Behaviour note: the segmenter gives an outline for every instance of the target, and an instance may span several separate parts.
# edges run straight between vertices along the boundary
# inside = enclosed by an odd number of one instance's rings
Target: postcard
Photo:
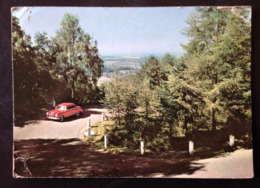
[[[88,178],[97,177],[108,178],[113,177],[148,178],[253,178],[252,113],[251,82],[251,6],[218,7],[212,7],[12,7],[12,42],[14,117],[13,130],[13,178]]]

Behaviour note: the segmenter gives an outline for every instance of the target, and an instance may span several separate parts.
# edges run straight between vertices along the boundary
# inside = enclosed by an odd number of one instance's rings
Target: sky
[[[12,12],[13,15],[19,18],[22,29],[34,39],[35,32],[46,32],[50,38],[51,37],[55,36],[57,30],[59,30],[61,21],[65,13],[71,13],[78,16],[82,29],[93,37],[98,43],[98,48],[101,55],[117,55],[150,54],[160,54],[167,53],[180,54],[185,53],[180,44],[185,44],[189,42],[186,36],[180,33],[187,26],[186,21],[194,7],[188,7],[182,8],[178,7],[134,8],[102,8],[90,7],[86,8],[78,7],[20,7]]]

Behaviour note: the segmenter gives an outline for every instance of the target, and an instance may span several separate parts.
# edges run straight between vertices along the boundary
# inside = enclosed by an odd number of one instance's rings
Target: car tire
[[[65,121],[64,120],[64,116],[61,116],[60,119],[61,122]]]
[[[77,110],[76,116],[79,117],[80,116],[80,112],[78,111]]]

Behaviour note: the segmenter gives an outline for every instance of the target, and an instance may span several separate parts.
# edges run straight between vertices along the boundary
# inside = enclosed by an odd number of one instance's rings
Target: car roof
[[[58,104],[58,106],[67,106],[74,105],[76,104],[72,103],[67,102],[65,103]]]

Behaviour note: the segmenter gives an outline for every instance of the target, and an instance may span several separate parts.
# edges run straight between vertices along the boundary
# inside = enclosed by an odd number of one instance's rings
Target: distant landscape
[[[102,75],[98,80],[98,85],[99,85],[108,81],[116,75],[116,70],[118,70],[118,73],[120,77],[127,77],[133,75],[138,71],[148,58],[149,58],[150,54],[130,54],[126,55],[111,55],[101,56],[101,58],[104,62],[104,67]],[[154,53],[157,55],[155,55],[157,59],[161,60],[166,53]],[[178,57],[182,55],[181,53],[171,53],[174,57]]]

